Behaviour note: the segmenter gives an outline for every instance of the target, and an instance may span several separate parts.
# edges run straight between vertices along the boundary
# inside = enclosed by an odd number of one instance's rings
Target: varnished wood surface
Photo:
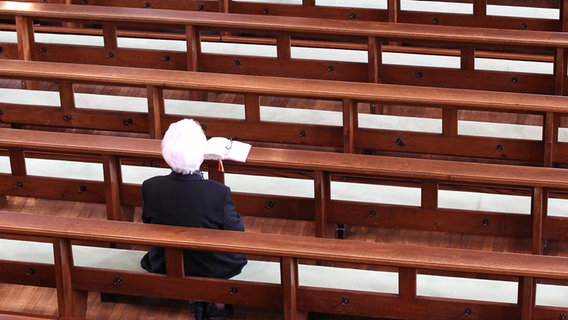
[[[81,221],[71,218],[56,216],[30,215],[5,211],[0,211],[3,222],[0,228],[1,233],[45,237],[60,237],[88,241],[99,241],[103,243],[126,243],[139,246],[155,246],[159,244],[168,247],[214,251],[222,247],[226,252],[245,253],[249,255],[274,256],[332,261],[365,265],[399,266],[425,269],[500,275],[525,276],[548,279],[557,279],[568,280],[568,265],[564,257],[541,256],[529,254],[507,254],[455,248],[437,248],[429,246],[406,245],[306,237],[298,242],[298,237],[278,234],[226,231],[144,224],[127,222],[87,219]]]
[[[125,319],[132,320],[141,319],[191,319],[187,302],[163,300],[141,299],[140,303],[134,303],[130,301],[123,303],[102,302],[98,293],[90,293],[87,318],[92,320]],[[18,314],[43,314],[50,313],[56,316],[56,289],[0,284],[0,310],[10,310]],[[285,228],[281,223],[269,222],[263,222],[258,219],[253,220],[245,218],[245,224],[248,232],[267,232],[272,233],[283,232],[287,233],[312,234],[309,226],[303,226],[306,230],[302,232],[302,226],[289,227],[294,222],[287,222]],[[11,198],[5,203],[7,208],[28,211],[42,206],[41,212],[48,215],[61,214],[60,207],[56,202],[21,198]],[[267,319],[282,319],[282,315],[268,310],[237,308],[235,314],[232,319],[262,320]],[[66,213],[84,217],[104,219],[104,209],[100,206],[79,204],[76,210],[66,211]]]
[[[413,243],[417,243],[424,242],[430,245],[453,246],[457,243],[475,248],[480,248],[498,251],[508,251],[517,243],[525,241],[521,239],[511,240],[504,240],[497,237],[493,237],[489,240],[485,239],[483,240],[470,236],[453,235],[449,236],[433,233],[420,232],[408,233],[408,231],[400,230],[365,229],[361,230],[352,230],[359,240],[374,241],[376,240],[402,242],[409,241]],[[298,229],[303,230],[310,229],[309,223],[305,223],[299,227],[291,223],[278,221],[272,221],[269,219],[250,218],[245,221],[248,231],[252,230],[260,232],[267,232],[298,233]],[[100,319],[112,318],[116,317],[123,318],[137,318],[164,317],[164,313],[158,313],[162,311],[140,311],[140,309],[146,309],[140,306],[133,308],[118,306],[107,307],[104,303],[100,303],[102,311],[96,314],[95,318]],[[170,309],[168,318],[182,318],[185,316],[182,311],[177,317],[172,315],[175,311]],[[77,205],[81,212],[91,205]],[[42,293],[38,297],[45,297],[49,293]],[[10,198],[7,202],[12,202],[15,198]],[[21,296],[26,296],[28,293],[22,293]],[[97,297],[91,297],[94,301]],[[130,312],[130,316],[124,316]],[[1,286],[0,290],[5,290]],[[43,202],[44,205],[49,202]],[[106,311],[110,309],[114,311]],[[155,315],[151,312],[156,312]]]
[[[99,293],[91,292],[88,299],[87,320],[154,320],[163,319],[186,320],[191,319],[188,302],[175,300],[145,298],[129,299],[114,302],[108,301],[102,301]],[[55,289],[17,285],[0,284],[0,310],[10,311],[6,316],[0,315],[1,319],[11,316],[14,320],[26,319],[26,315],[53,314],[52,320],[57,314],[57,297]],[[29,198],[7,197],[9,198],[0,198],[0,208],[18,211],[25,213],[34,213],[48,216],[59,215],[92,219],[106,219],[105,209],[104,205],[55,201]],[[277,312],[255,308],[238,307],[232,319],[238,320],[247,320],[282,319],[282,315]],[[260,220],[255,222],[244,216],[244,221],[248,231],[275,233],[279,230],[278,225],[289,225],[289,223],[264,223]],[[311,236],[310,226],[306,222],[295,225],[296,229],[287,227],[287,234],[306,233]],[[137,208],[135,217],[136,223],[141,223],[140,208]],[[45,320],[50,318],[45,315]],[[306,230],[302,231],[303,226]]]
[[[137,1],[127,0],[116,1],[110,0],[91,0],[87,3],[79,0],[66,1],[62,0],[55,0],[51,3],[66,3],[126,7],[154,9],[170,9],[188,11],[197,11],[239,13],[276,16],[290,16],[314,18],[325,18],[341,20],[386,21],[404,23],[418,23],[426,25],[455,25],[473,27],[521,29],[556,31],[565,30],[562,20],[533,17],[529,18],[521,16],[497,16],[486,13],[489,5],[496,5],[511,6],[513,11],[516,7],[525,8],[547,8],[563,10],[563,3],[551,0],[519,1],[501,0],[482,2],[458,0],[454,1],[442,0],[437,3],[468,3],[472,5],[472,13],[468,14],[448,12],[437,12],[438,10],[428,10],[428,4],[422,6],[421,10],[402,10],[399,0],[388,0],[386,8],[360,7],[352,7],[332,5],[320,5],[314,1],[305,1],[298,3],[258,2],[247,2],[228,0],[209,1],[191,0],[181,2],[175,0],[141,3]]]
[[[417,232],[410,232],[406,230],[398,230],[375,228],[362,228],[352,230],[352,234],[357,235],[357,239],[368,241],[381,241],[399,243],[421,243],[436,246],[463,246],[473,248],[480,248],[486,250],[503,251],[507,251],[518,246],[518,244],[527,241],[524,239],[501,239],[498,237],[491,237],[487,240],[480,237],[457,235],[450,235],[439,233]],[[298,226],[291,223],[267,219],[256,219],[252,218],[244,220],[247,226],[247,230],[251,231],[277,233],[292,233],[294,234],[301,233],[297,230],[310,230],[311,224],[305,223]],[[132,315],[132,319],[148,317],[139,313],[134,313],[126,317],[128,310],[133,310],[126,307],[118,306],[124,311],[116,311],[115,315],[121,313],[123,318],[128,318]],[[41,204],[47,205],[52,202],[46,201],[42,201],[36,202],[32,199],[29,204],[34,203],[34,206],[41,207]],[[76,204],[78,211],[87,211],[88,215],[90,205],[78,205]],[[93,317],[97,319],[102,319],[109,316],[107,312],[102,312],[102,316],[98,314]],[[562,250],[562,246],[555,245],[554,255]],[[96,295],[90,299],[90,304],[96,304]],[[6,200],[7,206],[16,199],[10,198]],[[186,310],[180,313],[187,312],[187,309],[182,306],[180,309]],[[49,215],[50,208],[43,212]],[[69,204],[63,204],[59,208],[64,208]],[[261,317],[256,319],[265,319],[270,317]],[[525,250],[521,248],[518,252]],[[104,310],[108,307],[102,307]],[[102,302],[100,305],[105,306]],[[278,318],[278,314],[274,317]]]
[[[179,315],[183,316],[183,314],[187,315],[187,311],[186,304],[183,302],[171,301],[171,302],[159,300],[148,303],[143,302],[143,307],[138,307],[136,313],[132,311],[133,304],[131,303],[123,304],[125,303],[115,304],[101,303],[98,296],[91,294],[89,298],[89,306],[91,310],[88,315],[88,319],[102,319],[109,318],[111,307],[112,309],[112,318],[121,314],[121,319],[153,319],[149,314],[153,314],[162,312],[162,316],[167,313],[169,317],[175,317]],[[235,319],[281,319],[281,316],[276,313],[265,310],[257,310],[244,308],[239,310],[234,318]],[[417,252],[411,255],[414,255],[413,259],[419,260],[423,257],[427,256],[429,252],[442,251],[446,249],[437,249],[436,244],[432,243],[429,247],[421,247],[426,249],[426,255]],[[26,205],[18,204],[19,199],[8,198],[6,202],[6,207],[18,208],[25,211],[32,208],[25,209]],[[49,206],[44,206],[48,209],[45,213],[47,219],[53,221],[52,219],[58,220],[61,218],[51,214],[53,214],[61,210],[61,208],[54,207],[50,209]],[[518,261],[523,267],[517,271],[523,273],[530,272],[529,270],[531,265],[536,266],[529,261],[523,259]],[[493,259],[489,259],[492,253],[479,251],[474,252],[466,250],[474,255],[486,253],[485,257],[489,260],[485,261],[489,265],[494,264],[498,264],[498,260]],[[27,310],[37,308],[39,308],[44,311],[49,309],[41,306],[43,302],[39,302],[30,304],[29,303],[21,305]],[[549,263],[556,260],[558,258],[546,257],[551,259],[541,267],[547,269],[556,265]],[[37,295],[38,294],[47,296],[50,294],[45,290],[43,289],[33,290],[33,294]],[[25,288],[11,287],[8,289],[3,285],[0,290],[10,290],[12,293]],[[463,262],[461,254],[452,263],[456,266]],[[339,316],[334,316],[328,319],[345,319]],[[154,306],[159,304],[165,307],[161,308],[154,309]],[[81,228],[81,224],[75,224],[74,228]],[[510,260],[505,257],[509,263],[512,261],[515,265],[515,259]],[[249,221],[245,221],[248,229]],[[99,222],[107,223],[107,221],[101,220]],[[175,233],[174,237],[178,236],[181,234]],[[138,303],[134,303],[134,308],[137,308],[136,306],[140,301]],[[563,261],[565,259],[561,257],[559,261]],[[64,229],[66,229],[65,225],[60,226]],[[349,242],[351,241],[340,241],[342,243]],[[400,255],[400,252],[396,252],[395,255]],[[366,242],[373,247],[374,244]],[[496,247],[497,251],[503,250]],[[23,310],[25,311],[20,310],[19,312],[30,312]],[[402,253],[403,256],[410,253]],[[476,258],[474,257],[469,257],[465,259]],[[453,260],[452,256],[447,258]],[[157,235],[154,233],[151,238]],[[30,295],[30,290],[26,292]],[[29,204],[34,203],[31,200]],[[454,251],[459,253],[460,250]],[[252,235],[253,237],[257,237],[256,235]],[[412,244],[409,248],[414,246]],[[91,221],[95,220],[89,219]],[[272,230],[276,231],[277,229]]]
[[[493,164],[458,162],[443,160],[418,159],[368,155],[337,153],[318,151],[253,147],[250,152],[246,164],[257,167],[278,168],[316,171],[324,169],[324,171],[357,174],[443,180],[450,182],[465,182],[523,186],[533,186],[555,188],[567,188],[568,171],[556,168],[508,166]],[[161,159],[160,140],[150,139],[80,134],[78,135],[66,133],[0,128],[0,145],[7,148],[20,147],[32,151],[49,151],[60,150],[64,152],[86,155],[109,155]]]
[[[19,44],[5,44],[3,56],[10,59],[36,60],[144,67],[180,70],[196,70],[210,72],[267,75],[288,77],[401,84],[513,92],[565,95],[566,76],[561,72],[536,74],[521,71],[513,73],[475,68],[475,58],[491,56],[498,59],[528,60],[548,61],[556,71],[564,68],[566,56],[561,50],[568,42],[563,32],[538,31],[503,29],[441,26],[426,28],[419,24],[407,23],[354,21],[338,19],[316,19],[297,17],[278,17],[178,10],[151,10],[135,8],[70,5],[50,3],[34,4],[9,2],[2,15],[18,14],[18,31]],[[144,26],[171,29],[193,41],[187,43],[188,52],[118,47],[117,30],[137,23]],[[34,42],[33,19],[46,20],[48,25],[67,25],[71,22],[78,25],[109,24],[97,31],[104,33],[105,46],[84,46],[76,44],[58,44]],[[244,33],[257,37],[260,33],[276,42],[277,57],[255,57],[251,55],[234,53],[230,55],[202,52],[198,43],[213,34],[220,37],[215,41],[226,41],[222,34]],[[330,43],[345,42],[360,44],[363,51],[367,50],[368,61],[345,61],[339,57],[334,62],[318,59],[294,59],[291,54],[291,38],[309,38],[314,47],[319,47],[318,42],[328,43],[322,48],[330,48]],[[441,52],[442,56],[460,57],[460,68],[382,63],[383,42],[402,42],[426,54],[440,54],[439,48],[452,51],[448,56]],[[498,27],[502,17],[491,17],[487,20]],[[34,6],[54,4],[50,9]],[[29,5],[31,9],[28,17],[24,12]],[[476,20],[481,12],[476,9]],[[517,20],[513,23],[528,25]]]
[[[401,229],[359,226],[352,226],[349,233],[351,239],[360,241],[423,245],[437,247],[463,248],[502,252],[510,252],[529,253],[527,243],[530,239],[494,236],[458,234]],[[7,210],[25,213],[34,213],[52,216],[62,216],[106,220],[106,209],[104,204],[99,204],[20,197],[7,196],[0,203],[0,210]],[[308,221],[299,221],[258,217],[242,216],[246,232],[278,234],[313,237],[314,222]],[[550,255],[568,255],[568,246],[552,244]],[[141,208],[137,207],[134,214],[134,222],[141,223]]]
[[[562,33],[509,30],[490,29],[476,30],[472,28],[440,26],[436,28],[425,28],[421,25],[409,24],[390,24],[382,22],[352,21],[346,21],[331,19],[314,19],[298,17],[279,17],[257,15],[227,16],[222,13],[204,12],[187,12],[171,10],[149,10],[134,8],[107,8],[100,6],[70,6],[63,4],[24,3],[8,1],[3,1],[0,5],[0,13],[14,15],[25,15],[37,18],[44,18],[87,19],[100,22],[107,21],[114,21],[155,23],[165,25],[169,24],[223,27],[239,30],[246,29],[256,29],[268,31],[313,32],[337,36],[341,35],[365,37],[372,36],[393,36],[399,39],[429,40],[433,38],[447,42],[464,41],[473,43],[494,44],[514,44],[522,46],[555,47],[568,47],[568,35]]]
[[[454,234],[397,229],[362,227],[353,226],[350,231],[350,238],[358,241],[421,245],[435,247],[463,248],[487,251],[504,252],[527,252],[529,239],[478,235]],[[134,320],[151,319],[189,319],[188,304],[182,301],[152,300],[144,300],[140,304],[131,302],[101,302],[99,295],[95,293],[90,293],[87,318],[93,320],[122,319]],[[105,220],[106,216],[104,205],[14,197],[5,197],[0,203],[0,209],[53,216],[65,216]],[[1,284],[0,289],[0,309],[23,313],[55,314],[56,296],[54,289]],[[313,233],[313,222],[249,217],[244,216],[243,220],[247,232],[290,235],[312,237]],[[245,320],[282,319],[282,315],[268,310],[250,309],[239,307],[232,319]],[[561,243],[550,242],[549,247],[550,255],[568,255],[568,245]],[[134,217],[135,223],[141,223],[140,208],[136,208]],[[336,316],[325,319],[351,319]]]
[[[145,298],[130,299],[116,302],[102,301],[99,293],[91,292],[88,298],[88,309],[86,319],[91,320],[178,320],[192,320],[188,301]],[[57,319],[56,305],[57,305],[55,289],[14,285],[0,284],[0,309],[12,311],[0,315],[3,320]],[[235,315],[230,319],[239,320],[278,320],[284,318],[277,312],[256,308],[239,307],[235,309]],[[33,314],[34,318],[27,318]]]
[[[566,163],[566,144],[555,140],[562,126],[568,98],[564,96],[557,96],[439,88],[317,80],[285,79],[274,77],[244,76],[120,67],[22,61],[6,61],[0,68],[0,74],[13,79],[39,81],[50,90],[59,90],[61,109],[42,104],[24,105],[9,103],[3,106],[2,120],[7,123],[52,126],[66,128],[103,130],[161,137],[167,125],[183,116],[165,112],[166,99],[193,100],[187,97],[198,90],[208,102],[227,102],[244,106],[245,119],[224,118],[222,114],[196,115],[196,119],[206,126],[208,136],[225,136],[257,143],[273,143],[289,147],[321,149],[354,153],[371,153],[426,157],[485,159],[492,162],[549,166]],[[147,112],[89,108],[81,108],[75,105],[73,94],[81,92],[102,93],[114,85],[116,95],[144,97],[150,101]],[[541,139],[507,138],[491,135],[480,137],[459,133],[461,119],[494,123],[520,123],[544,128]],[[442,120],[440,133],[388,128],[358,127],[358,118],[364,114],[389,114],[411,116],[417,120],[424,117]],[[342,125],[263,120],[261,106],[299,109],[326,110],[342,113]]]
[[[301,79],[213,73],[124,67],[81,64],[66,64],[31,61],[3,60],[0,66],[0,76],[8,78],[42,80],[48,81],[52,79],[88,82],[111,85],[144,87],[155,86],[170,89],[176,89],[218,91],[238,94],[251,93],[270,96],[291,96],[300,98],[321,99],[329,101],[346,99],[419,106],[440,106],[459,107],[487,110],[501,110],[527,112],[554,112],[563,113],[568,111],[568,97],[536,94],[522,94],[503,92],[490,92],[474,90],[383,84],[357,83],[345,81],[329,81],[313,79]]]

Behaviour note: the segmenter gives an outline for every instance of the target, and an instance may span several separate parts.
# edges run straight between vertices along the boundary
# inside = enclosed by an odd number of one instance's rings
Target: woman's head
[[[183,119],[170,125],[164,136],[161,144],[163,157],[167,164],[171,167],[173,171],[183,174],[189,174],[198,171],[204,159],[204,155],[207,139],[200,125],[196,121],[189,119]]]

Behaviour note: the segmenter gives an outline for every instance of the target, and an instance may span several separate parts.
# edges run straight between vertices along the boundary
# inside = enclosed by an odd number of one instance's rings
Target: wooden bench
[[[17,33],[17,43],[3,43],[1,56],[12,59],[101,64],[210,72],[265,75],[306,78],[476,89],[566,95],[566,50],[568,35],[558,32],[441,26],[429,28],[414,24],[286,17],[199,12],[186,12],[178,10],[149,10],[132,8],[117,10],[112,7],[4,2],[0,6],[0,15],[16,21],[16,25],[7,25]],[[70,23],[103,26],[92,29],[79,28],[73,31],[95,39],[96,45],[74,45],[65,40],[53,42],[40,40],[41,34],[35,32],[34,21],[45,21],[66,26]],[[147,37],[130,46],[124,42],[137,42],[131,36],[127,39],[118,37],[122,27],[135,25],[158,26],[174,32],[157,32],[157,40],[172,40],[174,48],[164,48],[161,41],[150,41]],[[261,36],[265,44],[254,45],[253,52],[264,52],[259,56],[251,56],[251,50],[245,53],[230,51],[231,37],[221,39],[224,34],[252,34],[256,43]],[[528,61],[544,65],[544,70],[534,73],[521,68],[511,71],[482,65],[486,60],[478,58],[485,58],[501,67],[505,60]],[[424,47],[428,56],[437,55],[444,61],[433,65],[413,64],[406,59],[414,53],[424,53]],[[302,57],[302,48],[295,45],[295,41],[301,41],[309,38],[310,48],[328,52],[325,59],[321,59],[322,53]],[[398,43],[397,49],[406,53],[392,60],[384,54],[389,43]],[[68,27],[50,27],[53,33],[69,33]],[[343,43],[345,50],[333,51],[338,42]],[[204,41],[212,36],[217,36],[217,42]],[[223,46],[220,51],[215,49],[217,45]],[[442,50],[432,51],[432,46]]]
[[[30,262],[21,251],[8,258],[11,246],[2,247],[3,254],[0,258],[0,282],[57,287],[60,319],[85,317],[88,291],[188,300],[192,299],[280,309],[284,319],[305,319],[307,311],[331,314],[413,319],[417,316],[440,319],[452,319],[473,316],[485,319],[530,319],[559,318],[568,312],[566,306],[543,305],[541,295],[546,291],[545,286],[564,287],[568,278],[567,258],[458,249],[424,247],[264,234],[259,234],[109,221],[22,214],[1,211],[0,233],[3,239],[24,238],[28,241],[51,242],[52,263]],[[242,274],[231,280],[183,277],[182,249],[236,252],[258,257],[259,261],[251,259]],[[101,241],[141,247],[161,246],[167,249],[167,275],[150,274],[111,262],[118,256],[124,256],[125,252],[115,253],[115,249],[78,246],[77,242],[84,242]],[[431,275],[441,271],[454,273],[454,279],[483,278],[486,284],[496,279],[507,279],[489,285],[489,291],[506,287],[510,301],[501,302],[489,301],[490,297],[449,297],[430,288],[439,278]],[[331,277],[337,271],[346,281],[342,284]],[[137,262],[136,250],[128,258]],[[356,268],[363,265],[376,269],[361,270]],[[84,262],[84,253],[89,253],[90,261]],[[394,282],[394,289],[389,289],[389,282]],[[377,267],[389,270],[375,272]],[[358,278],[363,281],[348,283]],[[430,283],[423,282],[430,276]]]
[[[473,1],[469,3],[445,0],[433,2],[429,1],[407,2],[396,0],[375,1],[363,0],[342,3],[335,1],[253,1],[249,2],[228,0],[224,1],[177,1],[141,2],[117,0],[78,0],[68,1],[58,0],[49,2],[58,3],[69,3],[74,4],[155,9],[167,9],[191,11],[203,11],[248,14],[279,16],[286,16],[348,20],[387,21],[391,22],[416,23],[427,25],[455,25],[471,27],[482,27],[537,30],[550,31],[566,31],[563,19],[565,6],[563,1],[524,1],[516,3],[501,0],[487,1]]]
[[[556,31],[566,30],[566,26],[561,18],[553,18],[556,12],[562,18],[565,5],[562,1],[525,1],[521,3],[513,3],[505,1],[472,1],[468,3],[456,1],[436,1],[436,3],[425,1],[411,3],[398,0],[376,1],[352,1],[347,4],[330,1],[301,1],[301,3],[283,4],[277,1],[265,3],[234,1],[230,0],[228,6],[218,5],[224,12],[250,14],[276,15],[317,18],[352,20],[387,21],[401,23],[416,23],[428,26],[441,25],[451,25],[473,27],[522,29]],[[545,17],[538,15],[523,15],[521,11],[530,9],[544,11],[553,17]],[[88,3],[116,6],[117,2],[101,0]],[[203,10],[214,11],[214,6],[205,5]],[[119,1],[123,6],[129,6],[125,1]],[[171,3],[169,8],[175,9],[175,4]],[[503,10],[507,10],[508,15],[503,14]],[[165,4],[154,4],[160,7]]]
[[[372,226],[532,239],[526,250],[535,253],[544,253],[547,240],[566,241],[565,229],[568,222],[562,214],[566,199],[568,172],[564,169],[516,166],[352,154],[345,154],[316,151],[253,147],[246,163],[225,161],[225,172],[218,171],[217,163],[206,163],[204,168],[209,178],[225,182],[234,189],[234,198],[238,211],[244,215],[313,221],[315,225],[315,235],[319,237],[333,237],[343,230],[334,230],[337,224]],[[141,205],[140,184],[144,178],[161,173],[144,171],[162,167],[160,140],[9,129],[0,129],[0,149],[6,150],[11,169],[0,175],[0,194],[18,196],[100,203],[106,203],[108,218],[112,220],[132,220],[132,208]],[[50,173],[45,167],[30,173],[30,160],[58,160],[50,168],[64,168],[70,163],[91,163],[99,166],[99,180]],[[486,207],[470,203],[469,198],[482,203],[495,197],[504,198],[504,203]],[[137,178],[124,181],[127,170],[142,171]],[[282,192],[280,185],[289,193]]]
[[[565,166],[568,162],[566,131],[566,117],[568,102],[566,97],[394,85],[335,82],[238,75],[224,75],[199,72],[155,70],[135,68],[4,60],[0,67],[0,78],[45,83],[46,90],[1,89],[0,120],[4,124],[41,126],[132,133],[159,139],[170,123],[185,117],[192,117],[202,123],[208,136],[224,136],[256,143],[301,148],[312,148],[351,153],[371,153],[391,155],[438,157],[545,166]],[[188,101],[187,94],[197,91],[207,93],[209,104],[195,99]],[[139,88],[140,95],[132,97],[124,88]],[[504,135],[488,131],[496,127],[506,127]],[[237,103],[226,104],[224,97],[232,95]],[[109,94],[100,94],[102,88],[117,88]],[[377,114],[378,105],[383,105],[387,111]],[[301,103],[288,104],[292,99]]]

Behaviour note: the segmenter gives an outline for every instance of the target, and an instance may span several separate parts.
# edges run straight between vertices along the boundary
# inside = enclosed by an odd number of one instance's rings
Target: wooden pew
[[[568,192],[568,170],[552,168],[516,166],[367,155],[331,153],[327,152],[253,147],[246,163],[225,161],[225,172],[218,171],[217,163],[206,163],[203,168],[210,179],[237,184],[249,178],[254,185],[261,179],[273,179],[269,186],[259,190],[242,187],[234,192],[234,200],[241,215],[313,221],[316,237],[336,237],[341,230],[335,230],[337,225],[349,225],[420,230],[451,233],[511,237],[529,240],[525,251],[540,254],[546,253],[547,242],[567,241],[565,230],[568,222],[561,212],[552,212],[552,205],[557,202],[562,208]],[[160,140],[9,129],[0,129],[0,148],[6,150],[12,170],[0,175],[0,194],[6,195],[101,203],[106,203],[108,220],[132,220],[132,208],[141,205],[140,181],[124,181],[123,176],[129,165],[138,170],[162,166]],[[50,175],[44,167],[41,172],[28,173],[30,159],[51,159],[94,163],[100,165],[100,180],[55,175]],[[480,194],[486,197],[500,196],[506,200],[497,207],[481,208],[473,207],[466,201],[470,197],[474,199]],[[305,189],[306,193],[284,194],[276,188],[285,182],[290,190]],[[384,200],[381,195],[392,191],[396,192]],[[456,200],[452,193],[467,197]],[[283,178],[294,180],[282,182]]]
[[[16,21],[17,43],[3,43],[1,56],[12,59],[86,63],[157,68],[161,69],[277,76],[399,84],[566,95],[566,49],[568,36],[560,32],[441,26],[429,28],[414,24],[286,17],[199,12],[186,12],[178,10],[149,10],[133,8],[117,9],[113,7],[3,2],[0,6],[0,15]],[[68,33],[67,24],[97,25],[94,29],[77,28],[75,32],[91,35],[98,45],[73,45],[66,42],[50,43],[41,40],[32,21],[46,21],[52,24],[63,24],[64,28],[51,27],[52,33]],[[159,43],[144,39],[150,47],[139,44],[125,45],[119,37],[121,30],[133,24],[158,27],[169,30],[155,35],[159,39],[173,39],[177,49],[160,47]],[[403,50],[405,54],[424,53],[451,60],[432,66],[423,64],[413,65],[403,58],[388,60],[384,53],[388,52],[388,43],[398,43],[397,50]],[[479,58],[485,58],[502,64],[505,59],[543,63],[545,70],[534,73],[521,69],[510,71],[478,66]],[[224,34],[241,34],[239,42],[248,41],[241,35],[252,34],[251,42],[257,42],[261,36],[265,45],[256,46],[251,50],[264,53],[253,57],[249,52],[226,52],[234,48],[222,46],[232,41],[230,37],[222,38]],[[307,39],[311,49],[327,50],[342,42],[346,51],[330,51],[326,59],[302,56],[302,44],[294,44]],[[213,36],[217,36],[217,42],[204,41]],[[222,45],[221,51],[214,49],[213,45]],[[441,49],[432,51],[432,47]]]
[[[0,122],[9,125],[25,125],[106,131],[160,138],[170,123],[185,117],[192,117],[202,123],[208,136],[224,136],[260,144],[270,144],[284,147],[320,149],[350,153],[364,153],[483,161],[544,166],[567,166],[568,155],[565,132],[568,101],[566,97],[379,84],[375,84],[236,75],[225,75],[200,72],[153,70],[134,68],[7,60],[0,65],[0,79],[41,82],[47,89],[40,91],[6,90],[0,108]],[[485,131],[497,126],[508,126],[511,134],[505,136]],[[187,96],[199,91],[208,96],[209,105]],[[4,100],[10,97],[44,97],[30,101]],[[130,98],[131,92],[120,88],[139,88],[139,95]],[[224,97],[232,95],[235,102],[227,108]],[[372,110],[383,104],[385,118]],[[299,101],[300,108],[282,101]],[[405,122],[417,123],[414,127],[404,126]],[[399,119],[403,125],[391,125]],[[322,121],[325,117],[337,120]]]
[[[416,319],[426,317],[430,319],[453,319],[473,316],[485,319],[519,319],[524,320],[562,317],[568,311],[567,307],[537,305],[543,284],[561,282],[565,286],[568,275],[566,257],[556,257],[389,244],[236,232],[109,221],[22,214],[2,211],[0,227],[2,238],[24,237],[28,240],[35,238],[53,243],[53,263],[32,263],[13,258],[0,260],[0,278],[2,282],[32,285],[45,285],[41,278],[51,279],[50,287],[56,283],[60,319],[83,319],[86,313],[87,292],[92,291],[188,300],[192,299],[271,308],[281,311],[284,319],[305,319],[308,312],[388,318]],[[159,275],[102,264],[81,263],[75,245],[76,242],[101,241],[136,246],[161,246],[167,249],[168,275]],[[439,271],[453,272],[457,277],[495,279],[503,278],[513,286],[513,302],[493,302],[484,297],[479,300],[438,296],[425,294],[420,278]],[[263,258],[271,263],[251,261],[240,277],[230,280],[183,277],[182,249],[189,249],[236,252]],[[325,272],[334,269],[333,264],[351,265],[337,270],[349,280],[361,265],[387,267],[393,275],[396,288],[394,294],[357,288],[347,282],[343,288],[331,286]],[[262,280],[256,272],[247,273],[247,269],[260,267],[275,281]],[[90,257],[103,260],[106,252],[113,250],[107,248]],[[367,273],[364,284],[375,278]],[[30,268],[39,268],[28,277]]]
[[[235,1],[231,0],[221,1],[177,1],[173,0],[155,2],[149,1],[111,0],[76,0],[66,1],[49,1],[55,3],[69,3],[74,4],[155,9],[167,9],[191,11],[203,11],[248,14],[279,16],[285,16],[347,20],[358,20],[424,24],[425,25],[449,25],[473,27],[523,29],[549,31],[566,31],[566,25],[563,21],[565,4],[563,1],[523,1],[518,3],[500,0],[488,1],[472,1],[468,4],[464,1],[437,1],[437,6],[427,1],[417,2],[413,4],[404,4],[399,0],[373,1],[353,1],[340,5],[336,2],[297,1],[296,3],[288,3],[277,1],[257,2]],[[523,11],[545,11],[538,15],[524,14]],[[495,12],[498,7],[501,7],[501,13]],[[508,10],[507,14],[503,14],[503,10]]]
[[[316,18],[380,21],[387,21],[399,23],[409,23],[422,24],[427,26],[442,25],[520,29],[556,31],[566,30],[561,18],[549,19],[538,17],[518,15],[509,16],[503,15],[493,15],[487,12],[495,11],[493,6],[507,6],[509,13],[518,10],[533,8],[546,9],[556,9],[561,13],[565,7],[563,1],[527,1],[520,3],[512,3],[508,1],[438,1],[435,6],[429,1],[415,2],[412,6],[408,3],[404,6],[400,0],[387,0],[385,8],[380,7],[381,2],[363,1],[350,2],[351,5],[339,6],[335,3],[327,5],[319,5],[314,1],[304,1],[300,4],[293,5],[274,3],[253,3],[237,1],[229,1],[228,12],[236,13],[297,16]],[[100,4],[111,5],[110,1],[98,0]],[[447,4],[445,8],[439,4]],[[456,6],[457,2],[461,6]]]

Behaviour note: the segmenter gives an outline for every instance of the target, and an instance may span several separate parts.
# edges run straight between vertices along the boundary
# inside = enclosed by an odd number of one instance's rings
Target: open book
[[[221,137],[211,137],[207,142],[204,158],[210,160],[232,160],[236,161],[245,162],[248,156],[251,146],[250,144],[232,140],[227,138]]]

